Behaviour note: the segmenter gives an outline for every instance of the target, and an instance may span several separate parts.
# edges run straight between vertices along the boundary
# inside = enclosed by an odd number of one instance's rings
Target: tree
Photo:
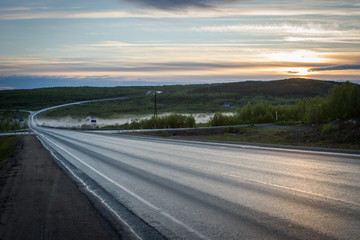
[[[250,102],[248,102],[247,105],[246,105],[242,108],[241,108],[240,112],[240,116],[241,120],[248,123],[252,123],[253,119],[253,110],[252,106]]]
[[[326,99],[327,108],[332,119],[341,119],[341,120],[358,117],[360,116],[360,86],[349,82],[344,83],[336,86],[330,90],[327,98]]]

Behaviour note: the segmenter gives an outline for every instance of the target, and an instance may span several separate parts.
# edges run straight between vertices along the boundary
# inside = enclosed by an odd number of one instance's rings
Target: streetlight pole
[[[154,96],[154,117],[157,118],[157,91],[155,91]]]

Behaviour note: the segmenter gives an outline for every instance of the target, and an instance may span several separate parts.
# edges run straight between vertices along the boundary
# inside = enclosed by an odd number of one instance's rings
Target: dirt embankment
[[[315,147],[356,150],[360,150],[360,119],[343,122],[337,121],[327,124],[315,124],[295,126],[281,126],[269,124],[257,124],[253,127],[248,126],[238,127],[225,127],[198,129],[196,128],[188,130],[174,129],[176,130],[163,130],[155,132],[140,132],[128,133],[131,134],[138,134],[191,140],[212,141],[226,141],[246,143],[274,144],[283,145],[287,145],[303,147]]]
[[[0,184],[0,239],[87,239],[121,239],[117,232],[104,220],[101,217],[91,205],[89,201],[80,191],[77,187],[57,165],[35,136],[23,136],[18,139],[16,156],[12,158],[2,171]]]

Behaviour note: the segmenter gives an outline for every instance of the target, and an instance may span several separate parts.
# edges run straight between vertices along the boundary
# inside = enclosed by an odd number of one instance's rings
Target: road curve
[[[33,114],[30,120],[31,127],[49,150],[65,164],[73,166],[74,174],[78,171],[105,190],[116,201],[109,206],[116,213],[118,204],[124,206],[151,228],[166,238],[173,239],[360,239],[360,156],[353,154],[317,152],[285,149],[277,149],[249,146],[181,141],[130,136],[93,133],[43,128],[36,126]],[[147,239],[154,238],[139,230],[134,224],[123,221],[137,238]],[[117,216],[122,219],[120,211]],[[80,179],[82,174],[76,174]]]

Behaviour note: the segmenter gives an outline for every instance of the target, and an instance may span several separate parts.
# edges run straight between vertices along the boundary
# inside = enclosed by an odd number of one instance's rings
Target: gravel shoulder
[[[5,167],[0,174],[0,239],[85,239],[89,240],[96,239],[121,239],[121,237],[99,214],[93,207],[85,195],[79,190],[74,182],[59,168],[50,155],[35,136],[24,136],[18,137],[17,152],[14,158],[8,160]]]

